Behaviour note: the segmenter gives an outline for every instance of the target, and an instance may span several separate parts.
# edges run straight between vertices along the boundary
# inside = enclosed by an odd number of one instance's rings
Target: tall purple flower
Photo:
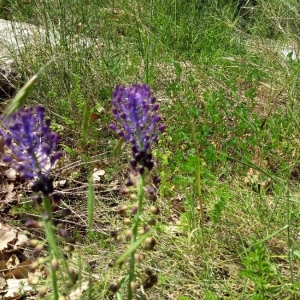
[[[32,179],[36,177],[39,179],[39,184],[44,186],[44,188],[40,185],[39,190],[46,193],[51,192],[49,189],[49,174],[56,161],[63,155],[61,151],[54,152],[59,140],[59,136],[50,130],[50,120],[45,118],[45,108],[38,105],[35,109],[31,108],[24,108],[14,114],[9,118],[2,117],[2,121],[6,129],[6,130],[0,128],[0,135],[3,137],[5,145],[11,149],[11,155],[5,155],[1,158],[4,162],[11,163],[12,167],[18,171],[25,179]]]
[[[120,126],[119,128],[116,124],[110,124],[110,128],[116,131],[120,137],[132,144],[132,150],[134,159],[130,163],[135,170],[138,164],[149,169],[153,167],[152,157],[149,151],[152,145],[157,139],[159,133],[164,131],[165,125],[161,124],[161,118],[157,113],[159,106],[156,102],[156,98],[151,95],[150,87],[144,83],[142,84],[134,84],[131,86],[126,87],[122,86],[117,86],[113,93],[112,106],[113,104],[113,113]]]

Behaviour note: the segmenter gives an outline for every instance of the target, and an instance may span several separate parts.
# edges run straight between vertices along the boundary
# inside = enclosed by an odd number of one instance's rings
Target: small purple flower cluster
[[[159,134],[165,130],[165,125],[160,123],[162,119],[157,113],[159,106],[156,102],[156,98],[151,95],[150,87],[145,84],[134,84],[128,87],[121,86],[117,86],[113,94],[113,98],[112,102],[113,108],[113,113],[121,128],[120,130],[116,124],[110,124],[110,128],[116,131],[119,136],[129,142],[132,146],[133,159],[131,163],[133,170],[137,169],[139,164],[139,171],[143,172],[144,166],[150,170],[153,168],[152,156],[149,152],[152,144],[157,140]]]
[[[35,109],[31,108],[24,108],[14,114],[9,118],[2,117],[2,121],[6,129],[6,131],[0,128],[0,136],[3,137],[5,145],[11,149],[11,156],[5,155],[1,158],[4,162],[11,163],[12,167],[20,173],[24,179],[32,179],[36,177],[39,179],[40,189],[41,191],[46,193],[51,192],[45,187],[43,191],[42,185],[47,185],[49,178],[49,174],[56,161],[63,155],[61,151],[54,152],[59,140],[59,136],[50,130],[50,120],[45,118],[45,108],[41,106],[37,106]]]

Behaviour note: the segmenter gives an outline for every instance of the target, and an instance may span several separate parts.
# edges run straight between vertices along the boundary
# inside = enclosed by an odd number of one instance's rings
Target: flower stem
[[[53,297],[53,300],[58,300],[59,296],[58,293],[58,289],[56,271],[52,266],[51,262],[53,258],[57,258],[59,255],[58,249],[56,244],[53,228],[52,206],[50,197],[46,195],[44,195],[44,204],[47,215],[47,218],[43,218],[43,220],[44,228],[49,247],[50,257],[50,269],[51,281]]]
[[[144,193],[145,178],[145,174],[142,174],[139,181],[138,202],[138,210],[135,216],[133,225],[132,230],[131,245],[132,245],[136,242],[140,218],[140,216],[142,209]],[[130,258],[129,276],[128,287],[128,300],[132,300],[133,296],[133,292],[131,284],[134,280],[135,276],[135,260],[134,256],[136,251],[135,250],[131,253]]]

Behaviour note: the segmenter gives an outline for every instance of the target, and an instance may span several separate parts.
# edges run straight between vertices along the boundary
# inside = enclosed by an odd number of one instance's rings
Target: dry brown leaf
[[[17,232],[17,230],[9,226],[5,225],[2,223],[0,223],[0,259],[3,259],[2,256],[5,253],[14,252],[17,250],[26,246],[28,242],[28,237],[25,235],[21,233]]]
[[[80,298],[85,291],[87,291],[89,284],[89,282],[87,281],[83,282],[81,282],[80,286],[75,290],[70,293],[69,295],[69,299],[72,300],[76,300],[80,299]]]
[[[0,251],[4,251],[8,249],[10,245],[15,239],[17,235],[17,232],[11,228],[1,223],[0,224]]]
[[[0,277],[0,290],[3,290],[6,286],[6,280],[2,277]]]
[[[17,265],[18,266],[11,271],[6,274],[5,275],[5,279],[13,278],[16,279],[23,279],[28,278],[29,268],[29,264],[30,266],[33,262],[31,260],[25,261]]]
[[[7,169],[9,170],[6,170],[5,174],[7,178],[14,181],[15,179],[16,181],[16,178],[18,174],[18,173],[15,169],[11,168]]]
[[[64,187],[65,186],[67,181],[65,180],[60,180],[58,181],[54,181],[53,184],[54,188],[60,187]]]
[[[29,238],[28,240],[28,238],[25,234],[19,233],[18,232],[17,240],[14,245],[13,248],[16,249],[22,248],[27,246]]]
[[[0,207],[2,207],[6,204],[11,202],[15,200],[15,197],[16,193],[14,190],[14,185],[13,183],[9,184],[4,180],[2,180],[2,185],[0,185]]]
[[[46,279],[49,275],[46,268],[41,265],[36,269],[35,269],[34,273],[30,272],[28,274],[28,281],[31,282],[40,282],[40,279]]]
[[[5,261],[6,261],[10,258],[11,254],[10,253],[6,253],[0,252],[0,261],[4,260]]]
[[[27,292],[29,292],[33,291],[33,287],[32,287],[28,284],[27,279],[7,279],[6,283],[7,283],[8,286],[5,294],[2,299],[9,300],[13,300],[18,299],[22,296]]]
[[[101,180],[101,176],[104,176],[105,172],[106,171],[99,169],[101,170],[97,170],[97,168],[92,175],[92,178],[93,182],[99,181]]]
[[[19,258],[14,254],[13,254],[6,263],[8,269],[12,269],[17,267],[16,266],[20,264]]]

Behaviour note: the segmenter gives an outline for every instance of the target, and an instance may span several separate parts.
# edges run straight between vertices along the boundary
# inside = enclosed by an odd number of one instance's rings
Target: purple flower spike
[[[133,156],[135,158],[136,162],[150,169],[154,166],[150,161],[148,151],[150,150],[151,146],[157,139],[159,133],[163,131],[165,127],[161,122],[161,118],[157,113],[159,106],[156,102],[156,98],[151,95],[150,87],[144,83],[142,84],[134,84],[131,86],[126,87],[122,86],[117,86],[113,93],[112,103],[113,107],[112,111],[120,126],[119,129],[116,124],[111,124],[110,128],[118,133],[119,136],[124,138],[128,142],[132,144]]]
[[[35,109],[31,108],[24,108],[14,114],[9,118],[1,118],[6,130],[0,128],[0,136],[3,137],[5,145],[11,149],[11,156],[3,156],[3,161],[10,162],[15,169],[26,179],[32,179],[37,177],[41,183],[45,184],[50,183],[49,174],[56,161],[62,156],[62,151],[54,151],[59,141],[59,136],[50,130],[50,119],[45,120],[45,108],[41,106],[37,106]],[[47,191],[52,189],[48,187]]]

